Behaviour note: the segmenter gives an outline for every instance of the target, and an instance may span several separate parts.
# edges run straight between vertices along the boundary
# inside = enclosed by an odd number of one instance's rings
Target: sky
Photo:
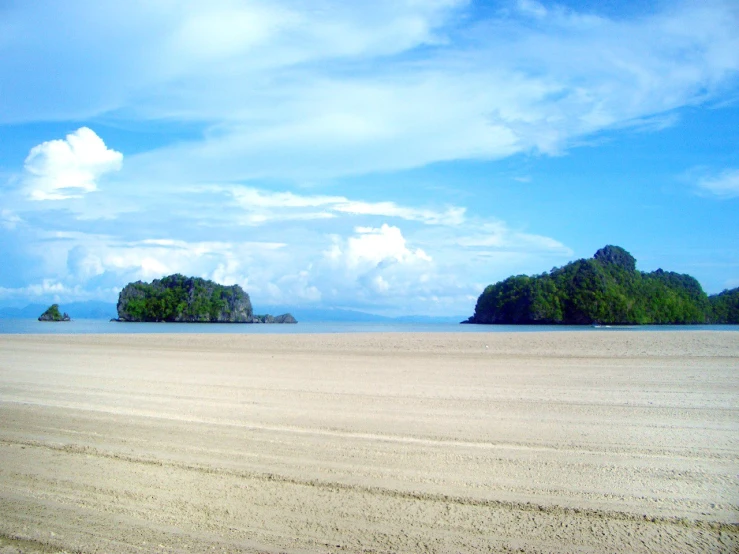
[[[695,276],[709,295],[739,284],[739,0],[664,1],[404,0],[361,2],[324,0],[96,1],[36,2],[0,1],[0,306],[93,300],[114,301],[125,283],[180,273],[243,286],[256,305],[355,309],[379,314],[470,315],[483,288],[513,274],[541,274],[612,243],[629,250],[643,272],[661,268]]]

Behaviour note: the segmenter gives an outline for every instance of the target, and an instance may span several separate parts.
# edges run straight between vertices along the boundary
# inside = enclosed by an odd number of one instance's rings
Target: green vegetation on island
[[[730,290],[726,290],[716,295],[712,295],[709,299],[711,303],[713,317],[712,321],[716,323],[739,323],[739,287]]]
[[[474,315],[464,323],[497,324],[688,324],[714,323],[739,323],[739,288],[709,297],[695,278],[688,275],[659,270],[649,273],[637,271],[635,258],[623,248],[609,245],[601,249],[590,259],[581,259],[537,276],[513,276],[486,288],[478,299]]]
[[[238,285],[224,286],[205,279],[174,274],[148,283],[140,281],[130,283],[121,291],[117,305],[118,321],[137,322],[186,322],[219,323],[296,323],[294,319],[289,313],[282,316],[254,316],[249,295]]]
[[[61,313],[58,304],[53,304],[42,314],[38,317],[38,321],[50,321],[54,322],[67,321],[71,321],[70,316],[66,313]]]

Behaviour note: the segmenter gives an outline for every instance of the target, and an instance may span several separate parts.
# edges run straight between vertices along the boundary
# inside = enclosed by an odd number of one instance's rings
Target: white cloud
[[[388,291],[390,287],[390,285],[380,274],[371,279],[372,288],[377,292],[382,294]]]
[[[301,195],[290,192],[277,192],[262,190],[251,187],[217,187],[205,187],[205,190],[227,191],[247,214],[241,221],[249,225],[259,225],[274,221],[323,219],[333,218],[343,215],[367,215],[401,219],[409,221],[415,221],[430,225],[459,225],[464,223],[466,208],[453,206],[441,211],[425,208],[402,206],[390,201],[374,202],[351,200],[343,196],[311,195]]]
[[[266,254],[280,249],[283,245],[272,243],[189,242],[182,240],[164,240],[148,239],[140,241],[120,243],[116,241],[110,243],[98,245],[96,249],[106,271],[113,271],[143,279],[151,279],[178,272],[210,278],[245,280],[244,270],[245,266],[255,253]]]
[[[662,3],[639,15],[609,19],[534,0],[508,1],[504,10],[483,10],[463,0],[349,2],[253,1],[214,0],[208,3],[184,2],[174,14],[164,3],[70,3],[58,6],[19,2],[4,12],[0,37],[0,122],[59,121],[122,121],[131,125],[120,137],[141,130],[162,147],[147,151],[144,140],[123,158],[86,127],[61,140],[40,144],[27,157],[21,192],[2,196],[1,226],[21,236],[32,257],[29,282],[110,289],[132,279],[148,279],[175,271],[243,284],[262,302],[323,302],[349,306],[356,297],[370,306],[378,294],[392,306],[437,305],[475,296],[475,287],[519,271],[540,271],[553,260],[565,262],[573,251],[544,231],[493,220],[495,195],[481,195],[489,205],[452,206],[422,196],[429,189],[391,190],[401,180],[380,173],[463,159],[497,159],[523,152],[555,154],[602,136],[600,132],[628,127],[649,132],[674,124],[677,108],[720,98],[739,70],[739,13],[733,3],[715,0]],[[700,180],[706,194],[736,197],[735,169]],[[370,174],[362,194],[350,190],[354,182],[333,178]],[[38,229],[77,229],[80,233],[38,237]],[[314,194],[299,186],[311,183],[338,193]],[[527,182],[528,163],[513,169],[519,182]],[[105,186],[116,169],[123,187]],[[468,192],[487,185],[472,174]]]
[[[480,224],[473,234],[463,235],[453,240],[454,244],[463,247],[481,249],[519,251],[528,255],[539,252],[545,252],[571,256],[574,252],[560,242],[549,237],[512,230],[502,221],[496,221]]]
[[[538,2],[533,0],[518,0],[518,9],[523,13],[540,19],[546,17],[548,13],[548,11],[545,6]]]
[[[72,277],[84,282],[95,276],[105,273],[105,268],[101,259],[81,245],[78,245],[71,248],[67,254],[67,267]]]
[[[66,286],[99,287],[102,282],[106,291],[122,286],[133,280],[149,280],[173,273],[182,273],[213,279],[224,284],[246,284],[249,280],[248,274],[253,263],[269,265],[272,260],[281,257],[279,253],[286,245],[272,242],[245,242],[198,241],[192,242],[170,239],[147,239],[136,241],[124,240],[113,236],[88,234],[77,232],[39,233],[39,240],[29,248],[31,253],[44,261],[43,265],[47,280],[62,283]]]
[[[346,201],[345,197],[331,196],[311,196],[299,195],[289,192],[275,192],[257,189],[250,187],[231,187],[230,192],[242,207],[246,209],[263,208],[309,208],[321,207]]]
[[[111,289],[137,279],[148,280],[176,272],[209,278],[224,284],[239,284],[252,295],[255,302],[263,304],[286,303],[295,305],[320,302],[325,299],[349,303],[356,297],[368,300],[376,293],[402,295],[413,289],[414,283],[429,282],[421,277],[433,269],[433,260],[423,249],[410,246],[398,227],[386,225],[377,228],[360,226],[348,237],[322,237],[325,253],[317,258],[314,250],[306,250],[304,241],[290,244],[263,242],[192,242],[170,239],[146,239],[138,241],[123,241],[111,236],[64,232],[50,234],[48,240],[56,241],[50,250],[48,241],[39,244],[36,254],[49,257],[51,250],[56,254],[49,258],[46,265],[55,276],[45,278],[46,288],[29,289],[28,293],[34,297],[62,293],[69,296],[74,287],[83,290],[98,288],[108,294]]]
[[[45,299],[51,299],[58,302],[62,299],[83,299],[88,296],[81,286],[71,287],[61,282],[51,279],[44,279],[40,282],[31,284],[27,286],[15,288],[0,287],[0,298],[5,299],[13,299],[18,298],[34,300]]]
[[[661,10],[637,17],[608,19],[529,0],[520,1],[516,10],[496,11],[480,20],[465,1],[403,1],[301,3],[288,0],[241,3],[225,0],[183,4],[175,15],[161,5],[94,6],[57,8],[20,4],[6,16],[13,39],[0,52],[0,79],[6,86],[0,119],[25,121],[123,113],[131,119],[192,122],[205,128],[204,136],[129,158],[130,174],[151,180],[237,181],[252,178],[316,179],[417,167],[440,161],[502,158],[518,152],[537,151],[556,154],[600,131],[653,122],[670,125],[669,111],[719,96],[739,71],[739,15],[733,3],[717,0],[663,4]],[[17,67],[37,67],[32,82]],[[41,94],[54,89],[53,99]]]
[[[343,260],[350,269],[368,265],[375,266],[383,262],[389,262],[412,263],[418,261],[430,262],[431,258],[421,249],[410,250],[406,245],[406,241],[398,227],[383,224],[380,228],[362,227],[355,228],[355,235],[347,239],[345,248],[331,249],[329,257],[334,260]]]
[[[442,212],[432,210],[411,208],[399,206],[392,202],[379,202],[373,203],[347,200],[334,206],[334,211],[358,215],[372,215],[388,217],[395,217],[410,221],[416,221],[433,225],[458,225],[464,222],[466,209],[461,207],[451,207]]]
[[[295,13],[277,6],[253,4],[248,6],[237,6],[224,3],[214,5],[195,4],[193,11],[186,11],[178,27],[170,38],[171,52],[176,53],[186,60],[214,62],[221,59],[247,54],[262,45],[281,32],[289,32],[299,26],[301,18]]]
[[[247,2],[213,0],[207,3],[183,2],[174,11],[168,2],[126,3],[69,3],[62,6],[42,6],[24,2],[4,10],[0,45],[0,79],[4,84],[4,102],[0,106],[0,121],[81,119],[128,108],[147,117],[184,117],[201,119],[205,112],[221,111],[210,101],[233,107],[232,100],[254,93],[259,96],[277,81],[300,78],[284,70],[330,60],[361,59],[392,55],[425,44],[433,44],[444,38],[438,35],[449,14],[468,0],[377,0],[369,4],[335,0],[305,3],[292,0],[254,0]],[[252,97],[239,106],[239,112],[260,112]],[[20,79],[22,68],[35,67],[33,78]]]
[[[455,38],[410,63],[403,59],[385,59],[368,71],[364,58],[347,60],[357,70],[333,72],[327,66],[294,71],[297,79],[274,80],[271,99],[247,94],[212,105],[229,113],[208,113],[219,123],[217,133],[201,141],[169,147],[136,160],[142,172],[170,172],[178,160],[189,160],[187,171],[236,179],[264,177],[290,178],[323,178],[418,167],[434,162],[459,159],[494,159],[532,150],[555,154],[592,133],[631,125],[644,130],[646,121],[654,129],[674,122],[668,111],[702,101],[721,90],[739,70],[739,39],[734,31],[739,22],[738,14],[723,2],[681,3],[667,11],[638,19],[612,20],[561,9],[547,10],[535,2],[522,2],[520,7],[528,14],[525,23],[515,18],[480,20]],[[536,15],[533,25],[527,21],[531,14]]]
[[[300,225],[293,227],[278,222],[264,229],[246,228],[242,230],[227,228],[225,240],[190,240],[182,238],[189,226],[179,227],[179,235],[132,240],[118,234],[95,234],[78,231],[33,231],[36,238],[26,243],[25,251],[33,262],[34,273],[30,279],[35,287],[2,291],[2,297],[77,300],[94,298],[112,301],[122,286],[134,280],[149,280],[176,272],[208,278],[224,284],[239,284],[250,294],[255,305],[276,304],[351,307],[391,314],[416,313],[467,313],[481,288],[478,283],[488,283],[522,269],[541,268],[542,256],[559,260],[564,257],[562,244],[542,237],[512,231],[503,224],[472,221],[459,227],[408,222],[405,230],[396,225],[358,226],[347,232],[330,234]],[[223,233],[204,228],[193,235],[206,236]],[[273,239],[259,241],[260,235]]]
[[[2,209],[0,212],[0,224],[4,228],[8,230],[14,230],[17,226],[17,225],[23,221],[19,216],[12,211],[7,209]]]
[[[706,176],[698,180],[698,185],[702,190],[721,198],[730,198],[739,197],[739,169],[728,169],[715,176]]]
[[[83,127],[72,133],[68,134],[65,139],[48,141],[33,147],[25,161],[24,190],[31,200],[60,200],[80,197],[84,194],[97,190],[97,180],[108,172],[120,170],[122,164],[123,154],[107,148],[102,140],[89,128]]]
[[[403,305],[415,304],[421,291],[430,287],[428,274],[435,271],[435,262],[423,249],[409,245],[400,228],[384,224],[379,227],[356,227],[352,235],[345,237],[334,235],[330,247],[324,251],[324,259],[312,265],[310,272],[316,285],[321,291],[323,299],[336,305],[351,305],[351,303],[382,304],[393,298],[397,308]]]

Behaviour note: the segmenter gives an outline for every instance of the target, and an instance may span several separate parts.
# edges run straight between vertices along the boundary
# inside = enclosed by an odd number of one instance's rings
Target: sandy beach
[[[738,552],[739,540],[739,332],[585,332],[513,333],[268,335],[0,335],[0,552],[632,552]]]

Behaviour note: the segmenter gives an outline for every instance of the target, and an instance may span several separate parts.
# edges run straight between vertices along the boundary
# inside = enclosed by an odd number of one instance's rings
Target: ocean
[[[623,331],[634,332],[657,331],[739,331],[739,325],[676,325],[616,326],[595,328],[588,326],[518,325],[477,325],[445,323],[389,322],[303,322],[296,324],[235,324],[153,323],[123,323],[104,320],[80,319],[67,322],[42,322],[32,319],[0,319],[0,334],[114,334],[183,333],[263,334],[354,333],[382,332],[395,333],[407,333],[411,332],[424,333],[447,332],[455,333],[538,332],[559,332],[566,331],[589,332],[606,332]]]

